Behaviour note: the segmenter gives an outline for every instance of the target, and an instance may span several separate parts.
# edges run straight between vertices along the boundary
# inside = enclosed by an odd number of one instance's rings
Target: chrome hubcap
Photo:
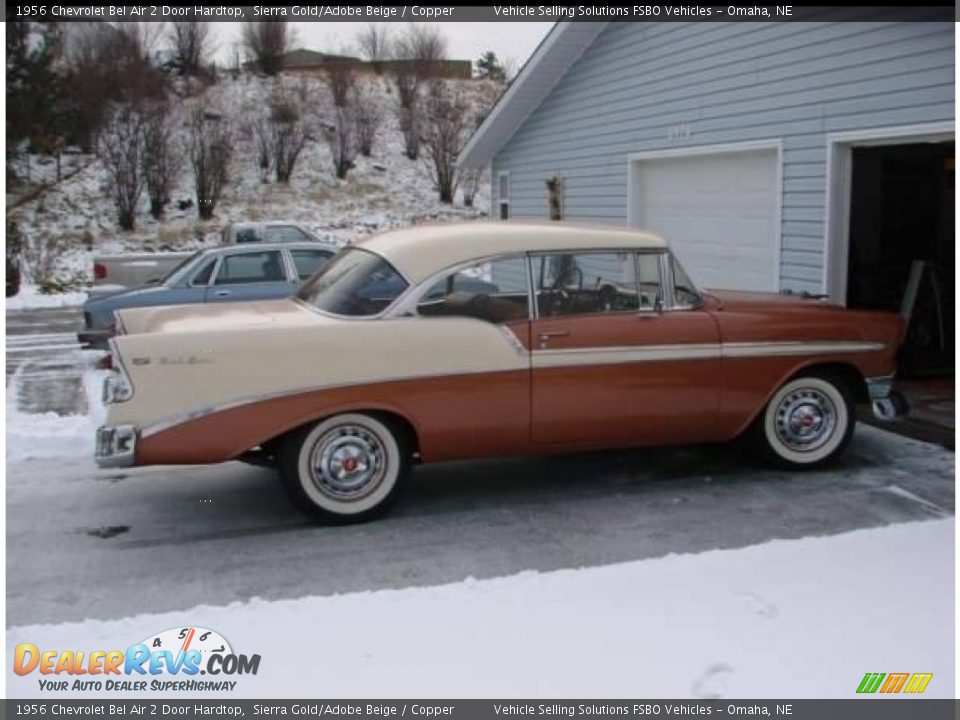
[[[386,450],[379,437],[360,425],[344,425],[331,430],[321,437],[312,450],[310,461],[311,478],[316,487],[324,494],[341,501],[357,500],[367,495],[377,487],[384,477]]]
[[[792,450],[802,452],[813,451],[823,446],[832,436],[838,420],[837,408],[831,398],[818,390],[808,388],[796,390],[786,395],[780,402],[776,410],[775,425],[778,438],[786,446]]]

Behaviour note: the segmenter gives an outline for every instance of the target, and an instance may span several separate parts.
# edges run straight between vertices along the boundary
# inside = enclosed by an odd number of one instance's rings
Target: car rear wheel
[[[775,463],[788,468],[812,468],[828,464],[841,454],[851,438],[855,423],[854,406],[849,390],[841,380],[827,375],[811,375],[794,378],[785,383],[771,398],[758,421],[757,428],[762,447]]]
[[[410,470],[410,457],[404,446],[403,437],[390,423],[366,414],[348,413],[331,417],[289,435],[280,446],[280,470],[285,491],[295,506],[312,517],[334,523],[362,522],[382,515],[398,498]]]

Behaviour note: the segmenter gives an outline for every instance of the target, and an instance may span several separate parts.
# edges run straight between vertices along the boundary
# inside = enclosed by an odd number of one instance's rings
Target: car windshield
[[[296,298],[317,309],[332,314],[357,317],[377,315],[388,307],[409,286],[403,277],[384,259],[378,255],[359,248],[350,248],[342,251],[301,287]]]
[[[197,251],[177,264],[169,273],[159,280],[158,284],[167,286],[176,284],[180,280],[187,269],[197,258],[203,254],[203,251]]]

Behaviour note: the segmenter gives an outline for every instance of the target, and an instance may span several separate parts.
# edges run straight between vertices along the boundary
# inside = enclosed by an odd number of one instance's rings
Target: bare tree
[[[309,133],[304,117],[303,109],[293,96],[288,94],[274,96],[269,107],[269,150],[277,182],[288,183],[298,158],[309,137]]]
[[[286,21],[245,22],[242,28],[242,43],[246,51],[262,73],[269,75],[275,75],[283,69],[283,57],[291,49],[293,41],[293,34]]]
[[[356,43],[364,57],[372,64],[377,73],[382,72],[382,63],[391,57],[392,49],[392,39],[391,26],[387,24],[370,23],[357,35]]]
[[[356,81],[356,73],[353,61],[332,59],[325,63],[324,79],[331,93],[335,107],[346,107],[349,103],[351,93],[355,87]]]
[[[422,138],[427,166],[441,202],[452,203],[459,180],[457,168],[457,158],[467,139],[470,126],[470,107],[461,93],[437,81],[433,86],[426,102]]]
[[[483,170],[479,168],[464,168],[459,170],[460,176],[460,185],[462,193],[463,201],[465,207],[472,208],[475,197],[479,189],[483,176]]]
[[[166,94],[167,82],[163,74],[150,64],[150,56],[156,43],[156,25],[150,26],[146,23],[74,23],[69,34],[64,36],[62,58],[64,118],[64,125],[70,140],[90,150],[96,146],[97,136],[107,117],[107,108],[114,102],[140,103],[144,98],[160,99]]]
[[[114,107],[100,135],[98,145],[98,153],[107,171],[111,189],[117,211],[118,225],[125,230],[134,230],[136,209],[144,186],[144,178],[141,166],[143,142],[143,117],[128,103],[122,103]]]
[[[123,46],[123,51],[131,62],[138,61],[148,66],[151,62],[154,54],[158,48],[162,38],[165,23],[149,22],[121,22],[115,26],[117,38]]]
[[[354,108],[355,131],[359,153],[366,157],[371,156],[374,143],[383,118],[383,114],[377,100],[377,96],[358,86],[355,91]]]
[[[421,80],[435,76],[438,69],[438,64],[447,57],[447,42],[438,26],[411,24],[397,43],[399,57],[413,62],[417,73]]]
[[[231,132],[226,120],[220,116],[199,110],[194,113],[190,125],[190,160],[194,176],[196,194],[199,217],[204,220],[210,219],[218,202],[227,179],[232,147]]]
[[[143,131],[142,167],[150,204],[150,213],[155,219],[160,219],[169,200],[174,179],[180,168],[180,159],[174,151],[172,142],[173,130],[169,105],[164,102],[156,102],[147,106],[144,112]]]
[[[255,140],[257,148],[257,164],[260,171],[262,182],[268,182],[272,159],[271,140],[269,122],[266,118],[260,118],[247,125],[246,130]]]
[[[211,50],[211,26],[209,22],[197,21],[171,22],[168,34],[168,41],[172,49],[174,62],[180,75],[191,76],[197,75],[201,70],[204,60]]]
[[[408,108],[399,107],[397,111],[398,122],[404,141],[404,151],[407,157],[412,160],[418,160],[420,153],[422,118],[422,112],[419,99]]]
[[[420,81],[413,65],[408,63],[398,61],[392,67],[392,76],[398,92],[398,101],[401,109],[407,110],[411,108],[415,105],[417,99]]]
[[[504,75],[504,79],[506,83],[511,83],[516,76],[520,68],[520,64],[517,58],[513,56],[508,56],[503,59],[502,64]]]
[[[437,64],[446,57],[446,41],[439,29],[429,26],[412,24],[399,36],[393,44],[395,62],[391,66],[393,78],[397,87],[400,106],[405,110],[411,110],[416,103],[420,87],[423,81],[437,74]]]
[[[335,107],[335,122],[323,124],[323,131],[325,139],[330,149],[337,178],[342,179],[346,178],[348,171],[353,167],[357,152],[357,146],[354,128],[355,124],[352,116],[354,110],[351,106],[345,107]]]

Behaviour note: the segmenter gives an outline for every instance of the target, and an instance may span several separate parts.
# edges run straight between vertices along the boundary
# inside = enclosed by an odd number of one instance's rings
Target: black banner
[[[756,5],[640,4],[456,6],[422,5],[240,5],[200,3],[188,5],[116,5],[79,2],[63,2],[50,4],[15,3],[6,5],[6,20],[142,22],[161,22],[187,20],[232,21],[283,20],[302,22],[540,22],[548,21],[613,22],[653,21],[658,22],[793,22],[816,21],[855,22],[874,21],[923,22],[936,21],[953,22],[957,17],[957,8],[928,1],[923,7],[907,6],[885,6],[881,1],[869,6],[850,6]]]
[[[211,700],[5,700],[5,718],[74,717],[148,718],[153,717],[239,717],[254,718],[302,717],[349,718],[353,720],[382,720],[386,718],[473,720],[491,720],[497,718],[597,718],[618,717],[641,718],[688,717],[711,718],[774,717],[804,720],[953,720],[958,707],[957,701],[890,698],[865,698],[848,700],[605,700],[254,700],[231,701]]]

